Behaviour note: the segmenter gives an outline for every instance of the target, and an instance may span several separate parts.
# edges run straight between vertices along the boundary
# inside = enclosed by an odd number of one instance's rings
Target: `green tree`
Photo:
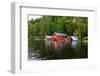
[[[44,40],[45,35],[47,35],[48,29],[49,20],[48,16],[43,16],[40,21],[39,26],[40,24],[40,34]]]

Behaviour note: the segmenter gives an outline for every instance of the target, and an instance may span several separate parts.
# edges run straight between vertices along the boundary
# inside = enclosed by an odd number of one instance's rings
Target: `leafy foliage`
[[[79,37],[81,40],[83,37],[87,37],[88,35],[88,18],[86,17],[81,17],[67,16],[41,16],[43,17],[34,20],[32,19],[28,21],[28,39],[31,39],[37,36],[39,37],[39,36],[44,38],[46,34],[47,35],[51,35],[55,32],[58,32],[65,33],[70,36],[75,35]]]

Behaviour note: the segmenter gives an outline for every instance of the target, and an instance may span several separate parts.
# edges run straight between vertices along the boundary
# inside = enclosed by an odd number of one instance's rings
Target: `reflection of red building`
[[[55,33],[51,36],[50,40],[63,42],[65,41],[65,37],[67,37],[67,35],[62,33]]]

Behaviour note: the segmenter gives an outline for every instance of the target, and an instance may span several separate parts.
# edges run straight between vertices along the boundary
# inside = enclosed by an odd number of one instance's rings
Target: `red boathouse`
[[[63,33],[54,33],[49,40],[58,41],[64,42],[66,37],[67,37],[67,35]]]

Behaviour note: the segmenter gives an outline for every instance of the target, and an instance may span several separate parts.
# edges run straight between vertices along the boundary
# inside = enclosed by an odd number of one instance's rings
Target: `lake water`
[[[50,60],[65,59],[78,59],[82,58],[80,59],[87,58],[88,58],[88,43],[84,42],[80,42],[76,41],[69,42],[65,43],[67,42],[63,42],[53,41],[54,42],[47,40],[44,41],[40,40],[32,40],[34,41],[30,41],[28,45],[29,46],[28,49],[28,60]]]

